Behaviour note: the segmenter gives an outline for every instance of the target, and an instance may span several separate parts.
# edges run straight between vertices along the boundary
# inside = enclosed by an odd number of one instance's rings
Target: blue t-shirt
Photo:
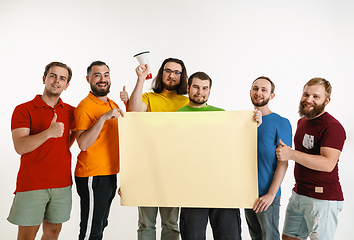
[[[282,117],[275,113],[272,113],[262,117],[262,124],[258,128],[258,141],[257,148],[258,170],[258,179],[259,197],[267,194],[273,180],[273,177],[277,167],[278,163],[276,153],[276,149],[279,144],[279,137],[287,145],[291,147],[292,145],[292,130],[291,125],[288,119]],[[276,195],[277,196],[281,196],[281,191],[280,187]]]

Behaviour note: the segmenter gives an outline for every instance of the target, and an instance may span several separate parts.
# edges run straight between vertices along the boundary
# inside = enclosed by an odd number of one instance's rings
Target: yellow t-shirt
[[[85,151],[81,151],[77,158],[77,162],[75,170],[75,176],[80,177],[85,177],[117,174],[119,172],[118,133],[118,119],[110,119],[105,122],[99,135],[94,144]],[[77,130],[86,130],[90,129],[100,116],[114,108],[119,108],[118,105],[109,99],[105,102],[99,99],[90,92],[87,97],[82,100],[74,112],[76,122]]]
[[[163,92],[161,93],[147,92],[142,95],[142,99],[145,104],[146,104],[148,108],[147,112],[174,112],[185,106],[189,103],[189,98],[185,96],[177,94],[178,93],[169,93]]]

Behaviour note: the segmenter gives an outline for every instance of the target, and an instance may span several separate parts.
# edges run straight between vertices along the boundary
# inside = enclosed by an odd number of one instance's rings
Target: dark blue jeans
[[[245,215],[247,222],[249,230],[250,235],[253,240],[280,240],[279,227],[279,216],[280,200],[280,196],[274,198],[273,202],[266,211],[256,213],[251,209],[245,209]]]
[[[206,240],[206,228],[209,219],[210,223],[212,229],[214,240],[241,240],[241,222],[239,209],[211,208],[181,208],[180,221],[180,229],[182,240]]]

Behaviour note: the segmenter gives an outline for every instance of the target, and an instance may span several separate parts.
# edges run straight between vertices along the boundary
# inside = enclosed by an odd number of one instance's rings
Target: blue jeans
[[[156,240],[156,220],[158,209],[160,210],[161,222],[162,231],[161,232],[161,240],[179,240],[178,220],[179,208],[173,207],[138,207],[139,214],[138,227],[138,240]]]
[[[251,209],[245,209],[245,215],[247,222],[249,230],[250,235],[253,240],[280,240],[279,227],[279,216],[280,200],[280,196],[274,198],[273,202],[266,211],[256,213]]]
[[[210,219],[210,223],[213,233],[214,240],[241,240],[241,224],[240,213],[239,209],[211,208],[181,208],[180,223],[180,227],[182,240],[206,240],[206,230],[208,219]]]

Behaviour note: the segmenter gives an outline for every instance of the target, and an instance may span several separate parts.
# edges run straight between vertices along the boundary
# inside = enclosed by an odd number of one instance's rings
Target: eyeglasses
[[[176,75],[181,75],[179,74],[183,73],[177,70],[173,71],[172,70],[167,68],[167,69],[162,70],[169,74],[174,73]]]

